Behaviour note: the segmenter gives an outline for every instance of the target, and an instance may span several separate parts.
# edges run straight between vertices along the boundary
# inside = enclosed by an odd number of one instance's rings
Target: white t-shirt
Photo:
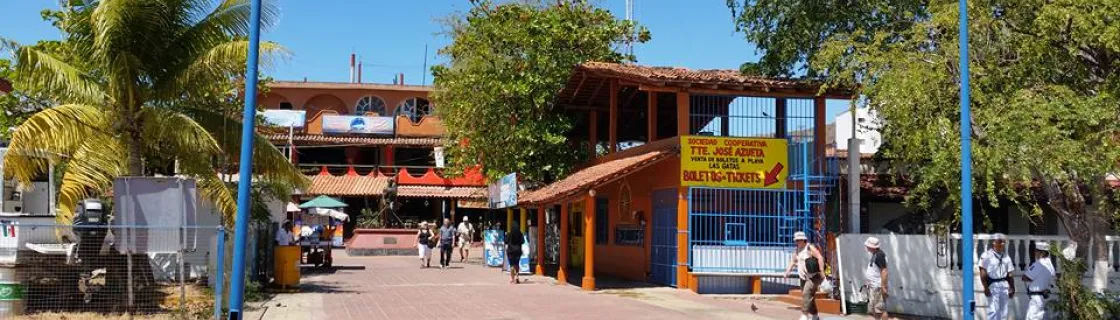
[[[473,231],[473,227],[469,223],[465,222],[461,222],[458,228],[458,233],[460,237],[461,241],[465,241],[469,242],[474,239],[472,239]]]
[[[1055,276],[1055,271],[1050,258],[1046,257],[1037,260],[1025,271],[1025,275],[1031,280],[1028,286],[1028,292],[1041,292],[1049,289],[1049,288],[1053,283]]]
[[[998,253],[993,249],[989,249],[980,256],[979,266],[985,269],[987,277],[993,279],[1007,279],[1007,281],[996,282],[989,285],[991,287],[1009,287],[1008,281],[1013,281],[1010,277],[1012,272],[1015,271],[1014,263],[1010,257],[1006,252],[1002,253]]]
[[[289,231],[284,228],[279,228],[276,234],[276,241],[279,246],[286,246],[290,245],[293,239],[292,235]]]

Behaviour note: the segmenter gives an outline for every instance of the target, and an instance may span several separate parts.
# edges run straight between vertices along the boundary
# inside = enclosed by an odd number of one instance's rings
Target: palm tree
[[[63,8],[55,25],[65,34],[63,40],[52,45],[23,46],[15,49],[17,88],[48,93],[59,105],[38,112],[16,128],[5,163],[5,169],[24,185],[45,172],[50,164],[65,163],[58,199],[58,221],[69,224],[76,201],[106,192],[118,175],[140,176],[155,173],[153,166],[165,165],[168,158],[178,168],[175,173],[196,178],[203,196],[214,202],[230,223],[236,207],[231,191],[217,175],[216,159],[237,159],[241,121],[220,108],[235,103],[229,98],[238,92],[213,93],[233,88],[244,69],[248,44],[250,0],[238,0],[94,0]],[[254,176],[263,181],[282,182],[293,187],[306,187],[307,179],[265,138],[258,135],[255,141]],[[262,65],[286,54],[285,50],[275,43],[261,42]],[[262,27],[270,26],[278,16],[277,8],[267,0],[262,7]]]

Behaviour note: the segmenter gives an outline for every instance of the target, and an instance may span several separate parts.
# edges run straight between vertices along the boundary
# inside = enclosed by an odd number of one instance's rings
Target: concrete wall
[[[595,270],[597,274],[604,274],[631,280],[644,281],[649,270],[649,261],[652,238],[652,196],[655,189],[676,188],[679,184],[678,175],[680,163],[678,159],[667,159],[619,180],[596,189],[598,196],[608,198],[609,208],[609,225],[610,229],[607,244],[595,246]],[[624,246],[615,244],[615,230],[620,225],[634,225],[640,222],[633,219],[630,212],[620,212],[620,193],[623,185],[627,185],[630,190],[631,203],[630,211],[641,211],[646,223],[643,246]]]

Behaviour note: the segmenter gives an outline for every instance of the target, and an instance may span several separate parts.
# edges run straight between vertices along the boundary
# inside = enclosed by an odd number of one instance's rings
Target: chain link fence
[[[3,221],[0,232],[0,319],[22,314],[62,314],[77,313],[151,315],[166,314],[194,318],[220,317],[222,309],[215,307],[215,301],[221,301],[222,290],[211,289],[228,286],[229,247],[225,240],[226,232],[217,226],[176,226],[172,227],[144,226],[22,224]],[[218,272],[218,265],[227,272]]]

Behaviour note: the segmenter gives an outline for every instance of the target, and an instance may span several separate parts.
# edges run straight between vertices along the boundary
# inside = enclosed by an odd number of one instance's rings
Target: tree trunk
[[[141,130],[142,124],[137,111],[131,109],[124,112],[123,118],[124,122],[117,125],[120,131],[125,135],[123,140],[128,154],[127,162],[128,168],[128,175],[133,176],[144,176],[144,167],[142,155],[142,134]]]

